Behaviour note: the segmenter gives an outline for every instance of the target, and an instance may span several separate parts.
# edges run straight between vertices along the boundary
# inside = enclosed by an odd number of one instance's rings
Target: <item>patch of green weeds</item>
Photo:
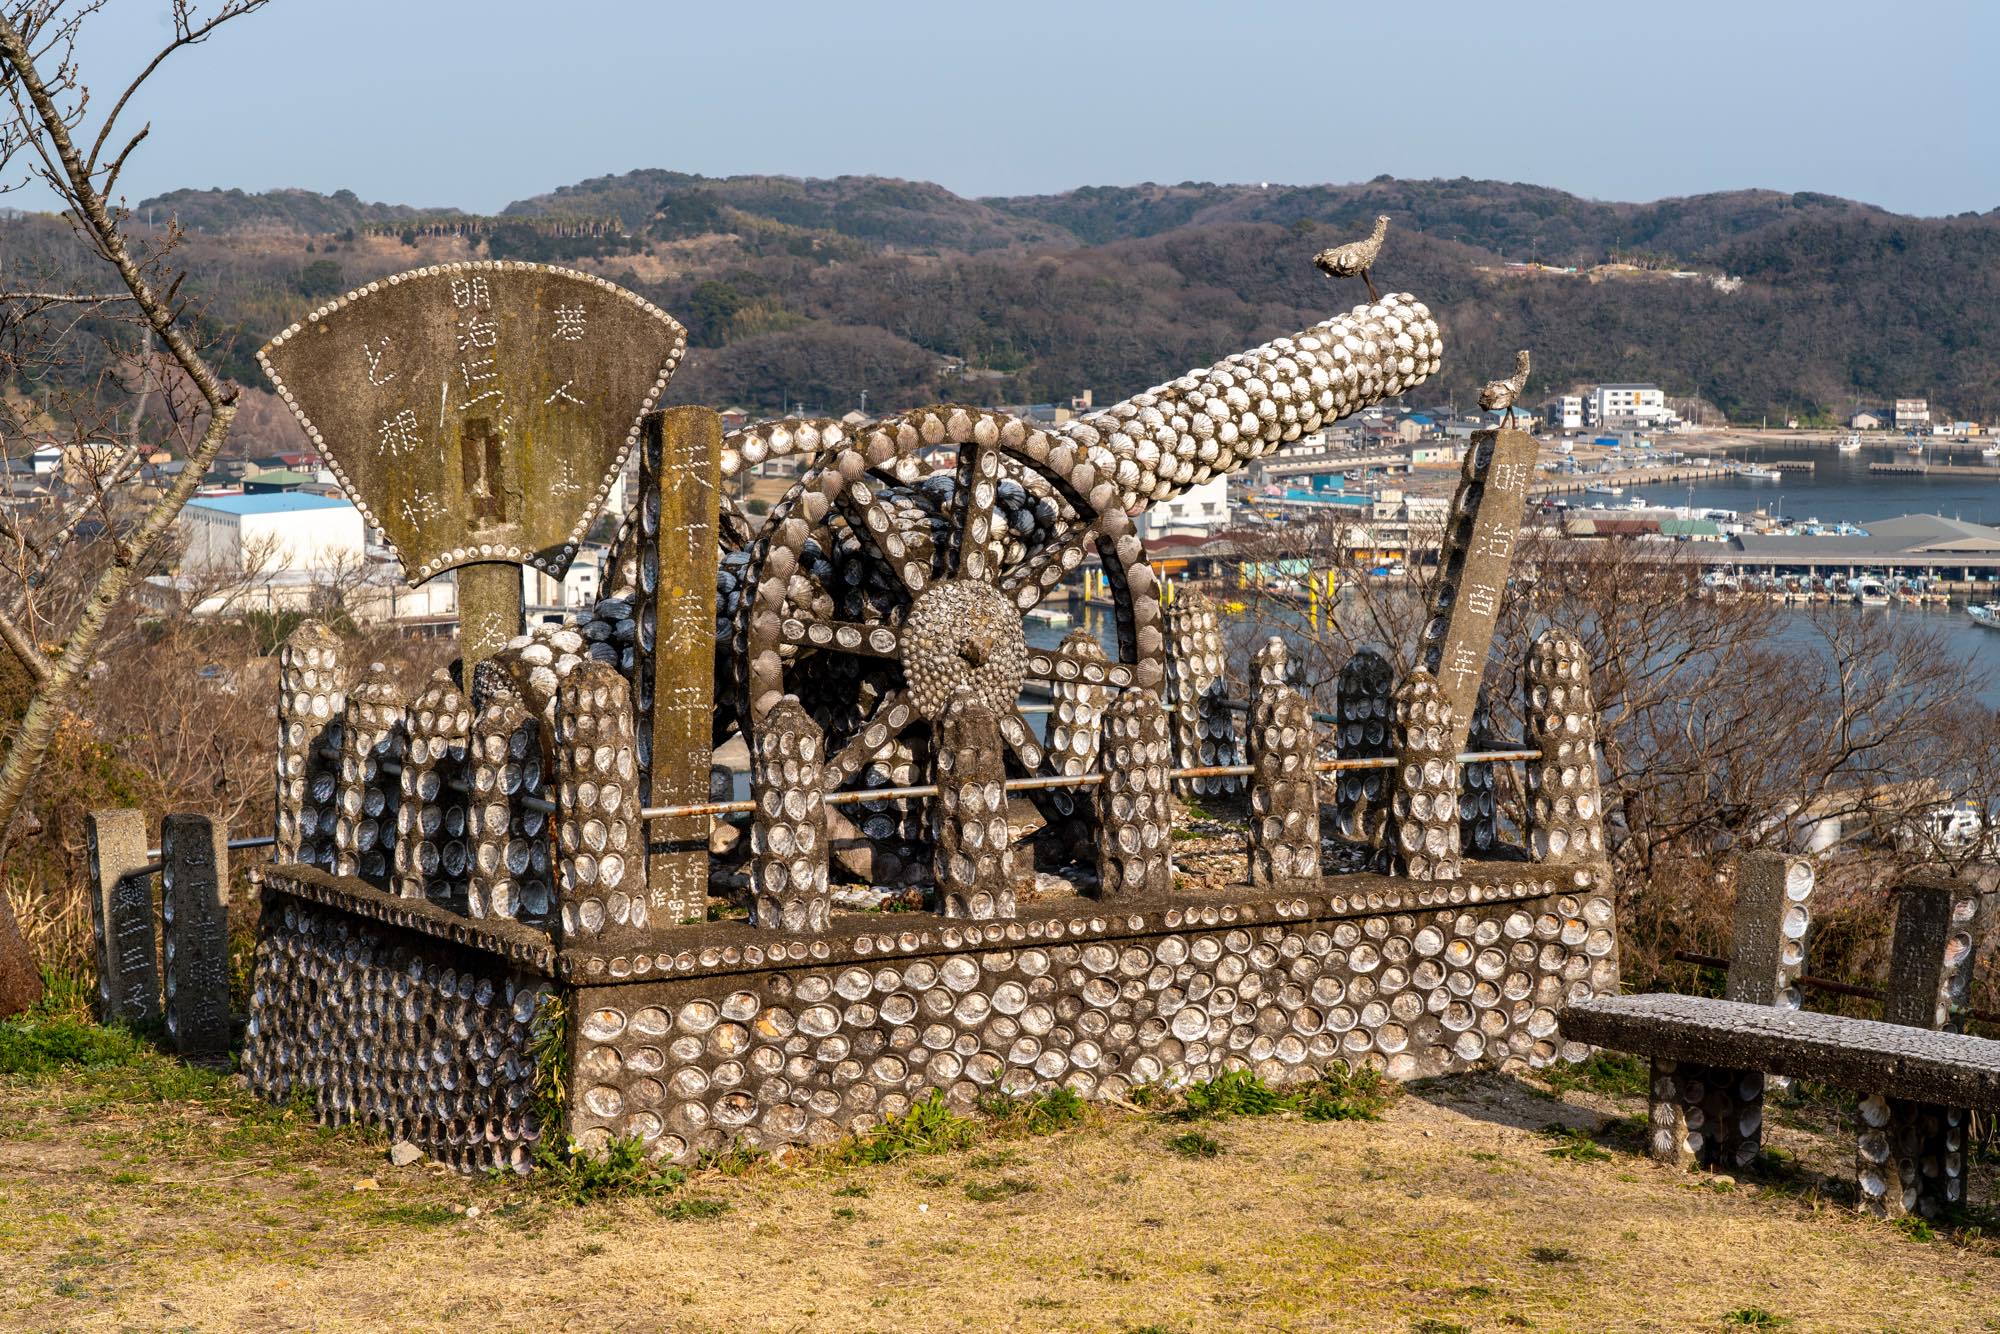
[[[1580,1162],[1605,1161],[1611,1158],[1612,1154],[1597,1144],[1589,1135],[1578,1128],[1552,1123],[1542,1129],[1542,1133],[1557,1141],[1554,1147],[1544,1150],[1547,1156],[1565,1161]]]
[[[967,1198],[978,1203],[990,1203],[1013,1198],[1037,1191],[1039,1187],[1032,1182],[1009,1176],[992,1183],[969,1183],[963,1188]]]
[[[1002,1094],[987,1095],[980,1100],[979,1109],[994,1121],[996,1132],[1035,1135],[1048,1134],[1082,1125],[1089,1117],[1089,1105],[1074,1089],[1059,1087],[1029,1098],[1017,1098]]]
[[[764,1149],[736,1140],[727,1149],[706,1151],[697,1157],[697,1170],[708,1170],[732,1177],[742,1177],[764,1166],[769,1160],[769,1155]]]
[[[1792,1323],[1788,1318],[1777,1316],[1759,1307],[1741,1307],[1726,1313],[1722,1318],[1725,1325],[1758,1329],[1776,1329]]]
[[[870,1191],[866,1186],[856,1183],[851,1183],[841,1187],[832,1193],[836,1198],[866,1198],[870,1197]]]
[[[372,1211],[369,1216],[371,1221],[421,1227],[437,1227],[451,1223],[461,1216],[448,1205],[441,1203],[409,1202],[389,1205]]]
[[[1400,1091],[1394,1083],[1372,1069],[1351,1071],[1335,1066],[1319,1077],[1291,1091],[1287,1102],[1304,1120],[1318,1122],[1348,1120],[1376,1121]]]
[[[538,1153],[537,1183],[558,1199],[575,1207],[610,1198],[665,1195],[682,1185],[687,1175],[677,1167],[661,1164],[647,1156],[643,1142],[634,1136],[612,1140],[600,1153],[583,1152],[571,1141],[562,1152],[546,1151]]]
[[[1471,1327],[1465,1324],[1434,1317],[1420,1317],[1412,1321],[1410,1326],[1411,1334],[1471,1334]]]
[[[713,1220],[730,1211],[730,1206],[723,1201],[701,1197],[684,1197],[658,1206],[656,1212],[666,1220],[676,1222]]]
[[[1189,1084],[1182,1091],[1182,1105],[1177,1115],[1182,1119],[1217,1118],[1240,1115],[1267,1115],[1286,1108],[1286,1097],[1268,1086],[1262,1078],[1248,1071],[1230,1070],[1212,1079]]]
[[[1650,1094],[1650,1064],[1645,1058],[1621,1053],[1598,1052],[1580,1063],[1556,1062],[1537,1071],[1535,1076],[1558,1093],[1584,1090],[1607,1096],[1626,1098],[1644,1098]]]
[[[1531,1247],[1527,1254],[1533,1262],[1545,1264],[1558,1264],[1575,1262],[1579,1257],[1568,1248],[1542,1245]]]
[[[1917,1215],[1907,1215],[1895,1220],[1893,1226],[1906,1237],[1919,1243],[1930,1243],[1936,1241],[1938,1234],[1927,1220]]]
[[[859,1212],[851,1207],[838,1207],[832,1210],[832,1217],[837,1220],[851,1221],[859,1218]]]
[[[1214,1158],[1223,1151],[1220,1142],[1202,1132],[1190,1130],[1166,1140],[1167,1147],[1174,1152],[1188,1158]]]
[[[933,1091],[902,1114],[828,1151],[828,1161],[838,1164],[884,1164],[915,1156],[942,1153],[965,1148],[973,1141],[978,1128],[972,1120],[953,1111],[939,1091]]]
[[[17,1018],[0,1023],[0,1075],[47,1075],[72,1066],[93,1069],[136,1065],[159,1055],[135,1033],[121,1026],[104,1027],[68,1016]]]

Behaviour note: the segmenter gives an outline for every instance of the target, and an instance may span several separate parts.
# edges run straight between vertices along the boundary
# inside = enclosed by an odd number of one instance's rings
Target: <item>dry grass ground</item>
[[[1809,1169],[1840,1170],[1843,1151],[1810,1105],[1773,1116],[1772,1140],[1785,1156],[1764,1185],[1670,1171],[1632,1153],[1629,1078],[1557,1093],[1511,1078],[1484,1075],[1414,1090],[1376,1122],[1311,1123],[1286,1114],[1185,1123],[1138,1111],[1093,1112],[1083,1126],[1043,1136],[983,1137],[966,1149],[879,1166],[753,1165],[734,1174],[707,1170],[667,1195],[570,1205],[533,1182],[464,1179],[427,1166],[391,1169],[380,1140],[358,1131],[322,1132],[255,1102],[222,1080],[135,1049],[106,1065],[0,1079],[0,1325],[22,1329],[1155,1330],[1811,1330],[2000,1330],[2000,1245],[1974,1230],[1926,1238],[1854,1216]],[[1542,1128],[1552,1121],[1587,1133],[1558,1139]]]

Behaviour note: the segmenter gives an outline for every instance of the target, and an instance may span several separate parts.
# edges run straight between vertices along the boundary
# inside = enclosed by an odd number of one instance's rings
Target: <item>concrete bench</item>
[[[1764,1094],[1788,1077],[1812,1078],[1862,1094],[1857,1149],[1858,1205],[1879,1215],[1934,1214],[1964,1204],[1965,1140],[1970,1110],[2000,1111],[2000,1042],[1957,1033],[1968,998],[1981,917],[1981,894],[1964,883],[1931,876],[1908,876],[1900,886],[1889,980],[1882,1022],[1801,1010],[1798,986],[1813,876],[1802,859],[1756,854],[1739,867],[1736,934],[1726,1000],[1671,994],[1587,998],[1563,1008],[1557,1018],[1564,1039],[1650,1057],[1650,1149],[1656,1159],[1685,1166],[1740,1167],[1752,1162],[1761,1148]]]
[[[1862,1093],[1857,1153],[1859,1204],[1886,1217],[1914,1211],[1927,1217],[1964,1203],[1966,1109],[2000,1110],[2000,1042],[1889,1023],[1676,994],[1594,998],[1569,1005],[1557,1016],[1564,1038],[1651,1057],[1651,1153],[1659,1160],[1686,1166],[1744,1166],[1760,1152],[1766,1074],[1813,1078]]]

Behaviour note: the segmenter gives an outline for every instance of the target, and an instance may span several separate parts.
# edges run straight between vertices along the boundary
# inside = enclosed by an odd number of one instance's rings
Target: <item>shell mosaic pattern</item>
[[[537,1004],[552,989],[547,980],[509,968],[492,956],[411,935],[282,893],[266,892],[253,969],[251,1015],[242,1064],[254,1092],[278,1102],[306,1093],[323,1124],[377,1123],[394,1139],[408,1139],[435,1159],[468,1171],[495,1168],[527,1171],[538,1131],[533,1114],[534,1073],[530,1041]]]
[[[785,699],[769,713],[752,746],[751,799],[757,805],[750,832],[751,852],[752,925],[765,929],[795,932],[827,930],[830,914],[827,823],[822,771],[826,747],[820,730],[796,699]]]
[[[1232,356],[1061,427],[1050,433],[1080,449],[1098,476],[1114,483],[1119,507],[1133,513],[1213,477],[1234,472],[1329,422],[1413,388],[1440,369],[1443,341],[1427,307],[1408,294],[1394,293],[1293,335]],[[786,419],[725,435],[722,468],[725,477],[766,459],[846,447],[869,433],[821,419]]]
[[[1730,1171],[1747,1166],[1756,1158],[1761,1146],[1765,1077],[1758,1072],[1655,1059],[1651,1071],[1650,1131],[1652,1156],[1660,1161],[1683,1167],[1702,1166]]]
[[[1172,768],[1167,715],[1155,693],[1136,687],[1121,693],[1105,712],[1102,760],[1104,780],[1097,788],[1098,872],[1102,897],[1163,894],[1171,888],[1171,803],[1168,775]]]
[[[1460,764],[1459,822],[1461,852],[1470,857],[1493,856],[1499,845],[1498,806],[1496,787],[1497,767],[1492,761]],[[1466,748],[1474,752],[1499,748],[1499,739],[1494,729],[1488,693],[1483,684],[1476,697]]]
[[[453,566],[478,561],[499,561],[529,565],[560,580],[574,557],[588,529],[622,477],[624,462],[637,442],[645,416],[652,411],[686,351],[686,330],[666,311],[602,277],[562,267],[521,261],[483,260],[429,266],[397,274],[354,288],[310,312],[304,320],[290,325],[257,352],[258,362],[282,400],[290,407],[323,459],[329,464],[344,491],[371,526],[385,532],[381,518],[374,513],[319,430],[272,363],[270,354],[336,313],[372,295],[413,281],[488,273],[534,273],[576,280],[618,297],[668,328],[671,342],[658,375],[633,418],[615,462],[597,482],[583,512],[554,556],[510,544],[481,543],[448,550],[407,570],[412,587]]]
[[[348,691],[342,727],[334,836],[334,873],[357,877],[380,889],[388,887],[398,827],[401,781],[388,769],[402,764],[408,744],[403,702],[394,679],[382,664],[374,663],[362,680]]]
[[[1969,1117],[1966,1110],[1874,1095],[1863,1098],[1858,1106],[1857,1181],[1860,1208],[1879,1217],[1891,1218],[1913,1214],[1930,1219],[1965,1205],[1966,1168],[1965,1153]]]
[[[1080,775],[1097,771],[1103,714],[1110,694],[1105,686],[1087,681],[1079,676],[1058,679],[1052,688],[1053,706],[1050,716],[1048,749],[1056,772],[1068,775]],[[1064,638],[1059,649],[1060,657],[1079,662],[1105,662],[1105,655],[1095,635],[1079,625]]]
[[[278,864],[305,864],[331,869],[334,863],[334,833],[339,772],[337,758],[341,742],[341,721],[345,708],[344,679],[339,666],[339,638],[316,620],[301,623],[279,648],[276,858]]]
[[[1287,685],[1262,686],[1250,731],[1251,763],[1254,767],[1249,800],[1249,868],[1251,885],[1262,889],[1287,890],[1317,883],[1320,873],[1320,816],[1313,720],[1305,697]]]
[[[1555,865],[1599,861],[1604,857],[1601,801],[1595,755],[1597,716],[1584,648],[1577,636],[1567,630],[1551,629],[1538,636],[1531,650],[1527,674],[1527,740],[1543,753],[1527,767],[1529,847],[1534,859]]]
[[[1726,999],[1796,1010],[1803,1008],[1803,993],[1798,983],[1805,961],[1805,945],[1816,878],[1810,858],[1757,849],[1738,859],[1731,957],[1728,973]]]
[[[1453,880],[1459,878],[1458,767],[1450,742],[1452,709],[1441,697],[1429,673],[1419,668],[1411,672],[1394,694],[1399,767],[1395,770],[1396,791],[1392,799],[1391,830],[1396,857],[1404,874],[1423,880]]]
[[[533,800],[546,798],[547,777],[541,720],[531,712],[503,668],[490,659],[476,667],[476,681],[490,675],[474,725],[470,748],[471,792],[469,808],[473,853],[467,888],[467,914],[475,918],[507,918],[538,925],[549,923],[554,909],[554,876],[546,813],[530,805]]]
[[[462,912],[467,909],[468,877],[471,861],[466,794],[448,784],[467,775],[472,715],[467,701],[447,671],[439,670],[409,708],[407,716],[408,746],[401,775],[397,837],[394,856],[396,892],[404,897],[432,899]]]
[[[1334,739],[1338,759],[1382,758],[1395,753],[1393,705],[1394,672],[1388,660],[1374,649],[1362,648],[1351,655],[1339,673],[1337,683],[1337,723]],[[1339,771],[1336,781],[1336,809],[1339,834],[1351,843],[1367,847],[1379,847],[1395,783],[1394,773],[1382,770]]]
[[[805,653],[845,655],[857,672],[884,658],[910,666],[935,646],[932,635],[904,633],[903,608],[941,579],[988,586],[1017,620],[1095,549],[1118,604],[1120,658],[1130,679],[1154,687],[1161,681],[1159,609],[1143,548],[1112,487],[1073,444],[1018,419],[977,409],[943,407],[912,412],[877,424],[856,440],[820,457],[771,512],[744,569],[729,657],[740,677],[751,730],[763,712],[788,692],[812,703],[814,691],[789,676]],[[974,486],[960,487],[958,462],[943,472],[929,453],[947,445],[997,469],[1003,456],[1009,471],[994,487],[994,503],[1010,483],[1026,496],[1031,485],[1059,490],[1049,531],[1030,525],[1037,545],[1008,545],[998,559],[962,563],[958,554],[984,549],[965,533],[987,522],[990,505],[960,505],[960,496],[985,494]],[[1027,675],[1052,665],[1046,655],[1029,654]],[[829,728],[830,745],[847,744]]]
[[[630,1135],[670,1161],[739,1142],[765,1147],[828,1142],[899,1114],[934,1089],[960,1107],[989,1092],[1017,1095],[1064,1086],[1090,1098],[1122,1098],[1142,1084],[1177,1084],[1243,1068],[1281,1084],[1338,1066],[1378,1068],[1399,1080],[1454,1071],[1487,1061],[1511,1070],[1582,1057],[1585,1049],[1559,1040],[1554,1011],[1569,998],[1617,989],[1610,900],[1592,891],[1506,903],[1207,929],[1200,926],[1086,942],[1014,943],[1015,923],[1004,948],[613,987],[584,987],[577,998],[577,1074],[570,1131],[585,1148]]]
[[[968,697],[980,701],[990,711],[1009,709],[1017,702],[1027,666],[1027,652],[1020,616],[997,589],[971,580],[948,580],[928,586],[913,602],[903,627],[903,670],[910,700],[920,715],[936,722],[955,700]],[[858,644],[862,631],[851,632]]]
[[[1172,718],[1175,767],[1201,767],[1241,763],[1241,754],[1226,688],[1223,645],[1218,615],[1212,600],[1197,592],[1183,592],[1165,609],[1167,697]],[[1242,790],[1241,779],[1223,776],[1176,780],[1184,795],[1234,795]]]
[[[644,824],[638,817],[636,749],[629,688],[625,680],[605,663],[585,662],[563,680],[556,717],[558,833],[557,878],[560,937],[567,944],[581,941],[612,950],[647,937],[650,903],[643,885]]]
[[[1984,896],[1976,886],[1951,876],[1933,873],[1905,876],[1899,886],[1884,1020],[1947,1032],[1962,1032],[1971,999],[1978,945],[1983,936]]]
[[[1015,866],[999,719],[995,710],[969,689],[960,688],[939,724],[938,765],[939,798],[933,803],[933,876],[942,912],[949,917],[985,920],[1016,915]]]

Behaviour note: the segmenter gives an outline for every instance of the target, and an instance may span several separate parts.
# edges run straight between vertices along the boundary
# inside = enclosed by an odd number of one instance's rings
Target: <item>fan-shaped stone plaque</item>
[[[663,310],[599,277],[545,265],[485,260],[429,267],[383,278],[334,299],[270,341],[258,354],[266,371],[367,520],[384,534],[414,586],[450,568],[481,562],[528,564],[558,578],[567,569],[685,349],[685,330]]]

